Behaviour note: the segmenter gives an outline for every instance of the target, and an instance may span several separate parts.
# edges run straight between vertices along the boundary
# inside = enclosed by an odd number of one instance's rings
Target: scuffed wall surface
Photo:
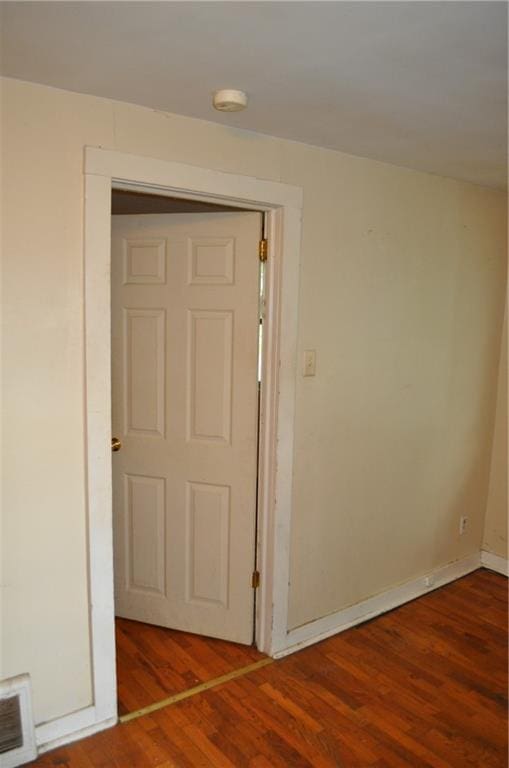
[[[499,193],[366,160],[142,108],[5,79],[2,102],[3,143],[4,381],[4,674],[32,673],[38,723],[82,708],[92,701],[88,623],[83,391],[83,146],[92,145],[296,184],[304,189],[303,225],[290,606],[291,627],[315,619],[480,548],[488,484],[505,272],[505,196]],[[317,349],[317,376],[303,380],[300,369],[304,349]],[[458,538],[458,515],[469,515],[468,533]]]

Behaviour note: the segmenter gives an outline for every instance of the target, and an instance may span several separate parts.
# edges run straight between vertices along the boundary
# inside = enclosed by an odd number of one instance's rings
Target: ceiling
[[[7,76],[129,102],[321,146],[494,187],[506,186],[507,80],[507,4],[503,2],[198,2],[5,2],[1,4],[1,72]],[[224,115],[211,109],[211,93],[222,86],[247,90],[251,101],[246,112]]]

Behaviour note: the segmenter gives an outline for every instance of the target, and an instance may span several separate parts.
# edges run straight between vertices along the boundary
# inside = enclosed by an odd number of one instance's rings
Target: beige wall
[[[283,147],[283,179],[304,185],[305,201],[300,317],[300,349],[317,347],[317,379],[297,378],[295,499],[291,572],[290,627],[294,627],[348,605],[474,551],[481,541],[488,479],[496,373],[502,318],[506,259],[504,197],[487,190],[360,159],[291,144]],[[465,513],[469,519],[467,533],[459,537],[459,517]]]
[[[82,224],[83,220],[83,145],[94,145],[296,184],[304,188],[299,349],[317,349],[317,377],[309,380],[298,375],[290,612],[291,627],[313,619],[479,549],[486,501],[503,298],[505,246],[505,197],[499,193],[383,164],[138,107],[6,80],[3,92],[4,149],[5,393],[4,584],[4,675],[27,671],[33,675],[37,721],[41,722],[82,707],[91,701],[84,485]],[[471,524],[462,540],[458,535],[459,514],[468,513]]]
[[[508,406],[508,366],[507,309],[506,309],[499,367],[496,414],[495,429],[494,434],[487,508],[485,522],[483,548],[503,558],[508,558]]]

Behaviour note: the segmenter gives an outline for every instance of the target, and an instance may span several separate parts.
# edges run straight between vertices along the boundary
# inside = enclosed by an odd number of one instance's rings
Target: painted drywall
[[[508,385],[507,312],[506,308],[499,366],[496,413],[487,506],[484,533],[483,548],[492,553],[504,558],[508,558],[508,518],[509,514],[508,495]]]
[[[504,198],[478,188],[336,154],[329,155],[293,144],[284,146],[282,172],[286,182],[303,184],[305,192],[299,338],[300,349],[317,348],[317,378],[297,378],[296,445],[289,624],[293,628],[349,605],[474,551],[481,543],[490,462],[493,414],[504,297],[506,251]],[[468,516],[467,533],[459,537],[459,516]]]
[[[83,401],[83,146],[87,144],[295,184],[304,188],[303,235],[300,301],[299,360],[305,348],[317,350],[317,376],[304,380],[298,371],[290,613],[292,627],[332,612],[479,549],[487,494],[505,275],[505,196],[500,193],[333,152],[129,105],[6,79],[2,85],[4,224],[5,433],[4,674],[32,673],[38,723],[86,706],[91,701],[86,544]],[[459,514],[469,514],[467,534],[458,538]]]

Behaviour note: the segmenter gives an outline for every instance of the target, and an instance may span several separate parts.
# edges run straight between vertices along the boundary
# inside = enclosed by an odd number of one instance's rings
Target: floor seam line
[[[124,724],[136,719],[172,705],[222,684],[246,675],[252,672],[274,663],[275,659],[268,657],[241,668],[200,684],[184,691],[175,694],[160,701],[119,717],[119,723]]]

